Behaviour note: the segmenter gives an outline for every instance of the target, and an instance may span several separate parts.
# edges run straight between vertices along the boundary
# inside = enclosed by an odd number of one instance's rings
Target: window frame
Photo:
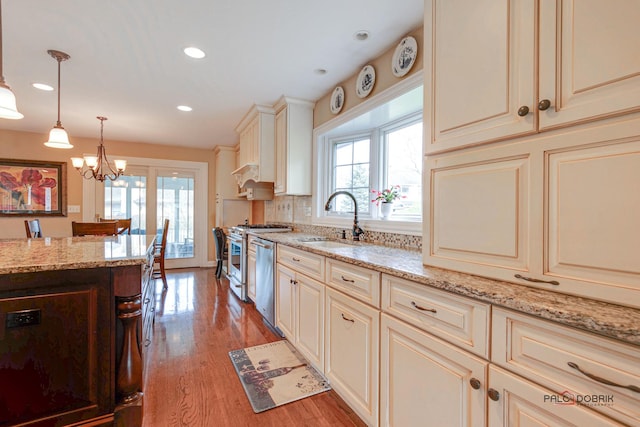
[[[350,122],[363,115],[423,85],[423,75],[421,71],[408,77],[395,85],[315,128],[313,132],[313,139],[315,158],[313,166],[313,180],[312,211],[311,224],[316,225],[350,229],[353,221],[353,215],[344,213],[324,212],[324,206],[333,185],[333,177],[326,179],[326,166],[331,164],[332,147],[331,140],[346,139],[348,133],[341,135],[331,134],[335,129]],[[424,197],[422,202],[423,208],[422,218],[418,220],[411,220],[397,219],[388,221],[374,218],[369,215],[359,214],[360,225],[367,231],[392,232],[400,234],[420,235],[422,231],[422,220],[424,216]],[[380,133],[382,128],[386,129],[395,124],[401,123],[411,117],[415,120],[421,115],[423,116],[423,142],[425,137],[425,128],[424,106],[421,111],[408,114],[401,118],[397,118],[382,125],[368,130],[380,145]],[[377,176],[381,167],[379,156],[380,150],[371,150],[370,167],[376,169]],[[424,168],[424,145],[423,143],[421,160]],[[361,130],[357,132],[353,132],[350,136],[366,133]],[[380,185],[370,178],[370,186]],[[421,181],[424,195],[424,172]]]

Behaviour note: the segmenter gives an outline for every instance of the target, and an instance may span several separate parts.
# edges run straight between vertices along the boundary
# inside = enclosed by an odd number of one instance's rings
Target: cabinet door
[[[532,110],[535,100],[535,2],[531,0],[468,0],[451,2],[446,0],[425,0],[425,70],[433,68],[432,85],[425,84],[425,99],[433,101],[431,108],[425,108],[425,123],[429,123],[425,136],[425,154],[493,140],[503,139],[509,136],[535,132],[537,126],[535,113],[519,117],[518,110],[524,106]]]
[[[298,349],[314,366],[322,372],[324,372],[324,313],[325,285],[312,279],[306,277],[300,274],[296,274],[296,282],[295,286],[296,290],[296,328],[295,332],[296,336],[295,344]]]
[[[286,107],[275,116],[275,167],[274,194],[286,193],[287,189],[287,111],[288,111]]]
[[[236,199],[239,192],[236,179],[231,174],[236,168],[236,149],[232,147],[217,146],[216,149],[215,173],[216,179],[216,201],[224,199]]]
[[[334,389],[365,422],[370,425],[378,425],[378,392],[379,330],[379,311],[327,287],[326,292],[325,358],[325,374]]]
[[[504,279],[513,280],[513,270],[526,272],[532,268],[529,250],[530,238],[539,236],[542,230],[538,228],[530,232],[529,227],[540,227],[539,219],[540,213],[536,212],[537,218],[531,218],[531,204],[542,188],[531,187],[532,177],[532,155],[523,147],[504,146],[493,149],[478,150],[465,154],[427,158],[427,191],[425,200],[429,221],[425,221],[425,236],[428,243],[423,250],[425,264],[478,274],[496,276],[498,268],[504,271]]]
[[[565,0],[556,2],[540,1],[540,100],[551,100],[551,107],[540,112],[540,129],[551,128],[596,118],[601,118],[640,110],[640,34],[637,27],[640,20],[640,2],[632,0],[622,0],[611,2],[596,0]]]
[[[602,142],[597,145],[585,145],[547,150],[545,158],[545,180],[548,184],[548,191],[545,197],[548,237],[545,243],[545,260],[544,272],[548,280],[555,280],[560,283],[555,288],[560,291],[640,307],[640,253],[639,249],[640,235],[640,192],[637,187],[640,182],[640,135],[628,140]]]
[[[488,423],[489,427],[500,427],[504,426],[515,427],[545,426],[554,427],[587,426],[591,427],[610,426],[622,426],[622,425],[593,411],[582,405],[577,404],[569,398],[569,394],[560,395],[492,365],[489,370],[489,387]]]
[[[247,258],[247,288],[248,296],[252,301],[256,302],[256,253],[253,251],[249,251]]]
[[[276,326],[280,328],[286,337],[293,343],[295,339],[294,329],[295,325],[295,289],[294,287],[295,273],[291,270],[278,264],[276,276]]]
[[[484,426],[485,419],[486,377],[488,362],[385,314],[382,314],[381,327],[381,424],[387,426],[407,427],[412,426],[456,426],[479,427]]]

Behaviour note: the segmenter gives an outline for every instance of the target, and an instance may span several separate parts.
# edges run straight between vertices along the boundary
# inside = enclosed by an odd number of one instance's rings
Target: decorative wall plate
[[[414,37],[409,36],[402,39],[395,50],[392,59],[392,71],[395,77],[401,77],[407,74],[414,64],[417,56],[418,48],[416,40]]]
[[[359,98],[364,98],[370,94],[374,86],[375,82],[375,71],[374,67],[370,65],[366,65],[361,71],[357,77],[356,86],[356,93]]]
[[[334,114],[338,114],[341,110],[344,104],[345,97],[343,88],[341,86],[337,86],[334,90],[331,96],[330,105],[330,111]]]

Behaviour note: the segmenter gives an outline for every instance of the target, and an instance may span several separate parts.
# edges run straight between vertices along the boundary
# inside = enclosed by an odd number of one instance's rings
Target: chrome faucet
[[[331,203],[334,198],[338,195],[345,195],[351,198],[353,202],[354,206],[354,219],[352,231],[353,240],[356,241],[360,240],[359,236],[365,233],[361,228],[358,223],[358,209],[357,202],[354,196],[350,192],[346,191],[337,191],[330,195],[325,205],[325,211],[331,211]]]

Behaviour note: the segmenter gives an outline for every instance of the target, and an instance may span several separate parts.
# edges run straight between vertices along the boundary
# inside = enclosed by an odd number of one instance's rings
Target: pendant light
[[[103,182],[108,179],[114,181],[123,174],[126,168],[126,160],[114,160],[115,169],[111,166],[106,153],[103,140],[103,130],[104,122],[108,118],[101,116],[95,117],[101,122],[100,133],[100,144],[98,147],[97,156],[91,156],[85,155],[84,158],[79,158],[71,157],[72,164],[85,179],[94,179],[98,181]]]
[[[64,128],[62,127],[60,119],[60,63],[67,60],[71,57],[63,52],[55,50],[48,50],[47,53],[57,60],[58,64],[58,102],[57,109],[58,113],[56,125],[51,129],[48,141],[44,143],[45,146],[53,148],[69,149],[74,147],[69,141],[68,135]]]
[[[3,54],[2,49],[2,27],[1,4],[0,0],[0,118],[13,119],[21,119],[25,116],[17,111],[16,98],[10,88],[6,83],[4,79],[2,63]]]

